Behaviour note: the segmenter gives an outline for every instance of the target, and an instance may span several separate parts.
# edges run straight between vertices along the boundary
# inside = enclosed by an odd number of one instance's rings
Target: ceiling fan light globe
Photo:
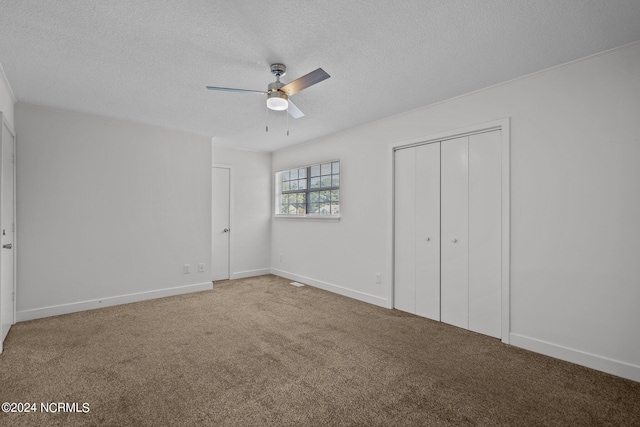
[[[288,101],[286,95],[282,93],[273,93],[269,95],[267,101],[267,107],[272,110],[278,111],[282,111],[288,109]]]

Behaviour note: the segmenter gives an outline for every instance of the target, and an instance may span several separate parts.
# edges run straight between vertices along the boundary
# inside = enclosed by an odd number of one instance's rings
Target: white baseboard
[[[385,298],[353,290],[329,283],[277,269],[271,268],[271,274],[272,274],[305,284],[355,299],[361,301],[386,308],[391,308],[389,301]]]
[[[559,359],[611,374],[638,382],[640,382],[640,366],[577,350],[524,336],[518,334],[510,333],[510,344],[514,346],[519,347]]]
[[[16,321],[19,322],[36,319],[83,311],[123,304],[183,294],[208,290],[212,290],[213,286],[212,282],[208,282],[198,284],[188,285],[137,293],[71,303],[19,311],[16,314]]]
[[[230,277],[231,280],[236,279],[259,276],[262,275],[271,274],[271,269],[269,268],[262,268],[264,269],[259,269],[251,270],[236,272],[232,273]]]

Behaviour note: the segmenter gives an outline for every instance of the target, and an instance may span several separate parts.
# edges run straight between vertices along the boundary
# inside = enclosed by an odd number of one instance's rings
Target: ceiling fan
[[[222,87],[206,86],[207,89],[212,90],[235,92],[259,93],[267,95],[267,107],[272,110],[280,111],[287,110],[290,116],[296,119],[304,116],[304,113],[288,98],[291,96],[305,89],[330,77],[321,67],[289,83],[285,84],[280,81],[280,77],[286,75],[286,65],[279,63],[270,64],[271,73],[276,76],[276,81],[268,85],[267,91],[254,90],[231,88]]]

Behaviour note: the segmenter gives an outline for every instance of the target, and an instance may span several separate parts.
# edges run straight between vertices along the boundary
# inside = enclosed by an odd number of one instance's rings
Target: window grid
[[[340,211],[339,188],[340,182],[339,171],[340,173],[339,161],[313,165],[303,168],[297,168],[281,172],[281,177],[280,214],[289,215],[339,215]]]

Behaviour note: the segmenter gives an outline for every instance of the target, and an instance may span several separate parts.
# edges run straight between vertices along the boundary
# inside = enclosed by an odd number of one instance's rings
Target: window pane
[[[332,191],[331,192],[331,213],[336,215],[340,213],[339,191],[340,190],[334,190]]]
[[[302,193],[298,194],[298,213],[302,215],[303,215],[308,212],[307,211],[307,196],[305,193]]]
[[[295,215],[296,213],[296,196],[297,195],[294,194],[290,195],[288,209],[288,214]]]
[[[340,163],[336,161],[305,167],[300,167],[280,172],[275,176],[280,180],[281,184],[277,186],[280,192],[279,196],[280,200],[278,210],[279,214],[296,215],[314,214],[319,215],[337,215],[340,211],[340,198],[338,189],[340,185]]]

